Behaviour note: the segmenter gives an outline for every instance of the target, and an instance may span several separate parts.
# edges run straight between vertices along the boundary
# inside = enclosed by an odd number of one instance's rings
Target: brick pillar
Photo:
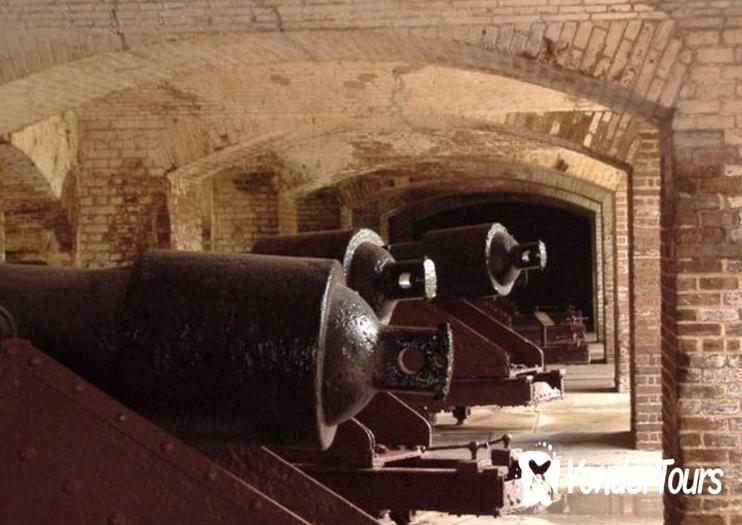
[[[348,229],[353,228],[353,216],[354,210],[346,205],[341,205],[340,210],[340,229]]]
[[[271,171],[260,171],[243,173],[228,173],[214,177],[212,189],[213,197],[212,250],[223,252],[242,252],[249,251],[257,238],[278,233],[278,197],[275,181],[275,173]]]
[[[603,308],[605,322],[604,327],[604,342],[606,355],[611,363],[615,361],[616,333],[615,289],[616,271],[615,246],[614,240],[615,236],[614,226],[615,220],[614,205],[615,196],[603,203],[601,212],[602,218],[602,249],[604,265],[603,293],[604,297]]]
[[[5,227],[4,212],[1,207],[0,208],[0,262],[5,262]],[[2,199],[0,194],[0,206],[2,205]]]
[[[298,232],[297,201],[296,197],[290,194],[282,194],[284,193],[278,195],[278,233],[287,234],[296,233]]]
[[[623,178],[616,191],[615,204],[615,237],[614,241],[616,266],[614,301],[614,305],[616,324],[615,343],[616,355],[615,361],[616,381],[616,389],[620,392],[629,392],[631,384],[630,355],[630,296],[629,238],[628,195],[626,178]]]
[[[338,229],[341,224],[341,206],[339,200],[337,191],[332,188],[328,188],[303,196],[297,200],[297,224],[299,232],[305,232]]]
[[[163,154],[164,125],[159,118],[143,116],[136,119],[123,119],[112,116],[106,118],[96,115],[79,120],[80,135],[79,168],[77,182],[79,200],[74,222],[77,226],[77,243],[76,264],[86,267],[105,267],[130,263],[141,252],[150,248],[170,248],[170,229],[168,203],[168,183],[165,173],[171,167],[169,159]]]
[[[378,205],[375,203],[353,210],[353,226],[356,228],[369,228],[379,233],[381,233],[380,217]]]
[[[170,186],[168,198],[168,205],[170,213],[171,239],[173,249],[199,251],[207,248],[204,244],[204,232],[205,226],[203,218],[204,196],[201,190],[203,184],[199,182],[180,184],[175,180]]]
[[[5,197],[4,192],[4,180],[7,175],[5,174],[1,163],[0,166],[0,262],[5,262],[5,223],[4,200]]]
[[[720,144],[715,147],[690,147],[687,133],[675,132],[674,176],[663,204],[664,233],[663,242],[663,356],[665,404],[663,435],[665,454],[672,457],[684,467],[722,467],[726,473],[723,480],[724,492],[718,496],[668,496],[666,508],[668,524],[736,524],[742,522],[742,454],[739,449],[742,444],[742,365],[740,309],[742,305],[740,278],[742,271],[739,224],[742,211],[742,162],[737,156],[737,150]],[[704,133],[706,142],[715,132]]]
[[[594,304],[593,311],[589,315],[593,316],[594,328],[598,341],[605,341],[604,325],[605,321],[605,314],[603,306],[604,302],[604,285],[603,281],[604,277],[603,258],[602,231],[602,217],[600,213],[595,213],[593,220],[593,259],[594,268],[593,283],[593,300]]]
[[[637,448],[659,448],[661,444],[661,382],[660,293],[660,182],[659,137],[658,130],[640,133],[641,143],[635,157],[634,170],[631,179],[631,313],[631,381],[632,427]]]

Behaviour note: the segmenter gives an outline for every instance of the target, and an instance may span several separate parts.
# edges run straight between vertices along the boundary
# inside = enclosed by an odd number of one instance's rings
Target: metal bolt
[[[71,495],[75,493],[79,490],[80,486],[78,482],[74,480],[68,480],[63,486],[63,488],[64,492]]]
[[[82,383],[78,383],[74,385],[74,391],[78,393],[80,393],[84,391],[85,389],[85,385]]]
[[[10,346],[6,349],[6,355],[10,357],[16,356],[18,354],[18,350],[16,347]]]
[[[260,512],[263,508],[263,503],[261,500],[257,499],[252,504],[252,510],[256,512]]]
[[[109,516],[107,521],[108,525],[125,525],[127,521],[126,516],[122,513],[119,512],[110,516]]]
[[[126,414],[122,413],[116,413],[115,418],[116,422],[121,423],[125,422],[127,419],[127,418]]]
[[[42,360],[39,356],[34,356],[28,360],[28,364],[31,366],[37,366],[41,364]]]
[[[23,461],[32,461],[38,457],[38,451],[33,447],[27,447],[19,452],[19,459]]]
[[[210,481],[215,481],[217,477],[217,468],[212,465],[206,474],[206,478]]]
[[[174,450],[174,446],[172,442],[166,442],[164,443],[163,443],[161,448],[165,453],[169,453],[173,451]]]

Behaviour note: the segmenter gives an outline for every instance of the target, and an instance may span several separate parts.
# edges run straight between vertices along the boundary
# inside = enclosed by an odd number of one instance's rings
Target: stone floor
[[[447,444],[485,438],[507,432],[512,435],[514,446],[527,450],[533,449],[537,442],[549,443],[562,459],[562,474],[560,478],[560,488],[564,493],[566,459],[578,460],[585,458],[590,465],[622,465],[628,457],[631,465],[653,465],[660,460],[660,452],[630,450],[629,417],[629,395],[612,392],[612,365],[596,365],[567,367],[567,393],[564,399],[532,408],[509,408],[477,407],[464,425],[456,426],[454,418],[447,414],[439,415],[435,430],[435,444]],[[496,524],[540,525],[559,524],[590,525],[616,524],[637,525],[662,525],[662,499],[655,490],[640,496],[620,496],[564,494],[562,500],[538,515],[520,515],[501,518],[468,516],[452,516],[429,512],[418,513],[413,523],[417,525],[473,525]],[[467,457],[467,451],[446,451],[447,457]]]

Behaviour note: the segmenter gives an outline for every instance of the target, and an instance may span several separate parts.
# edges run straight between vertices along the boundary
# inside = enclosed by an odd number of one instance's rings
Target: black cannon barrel
[[[177,433],[208,439],[224,439],[308,447],[328,447],[338,424],[356,414],[377,390],[414,391],[445,395],[451,378],[452,346],[450,330],[445,325],[433,330],[382,326],[369,306],[344,285],[341,266],[336,261],[271,256],[154,251],[143,254],[132,267],[96,270],[0,265],[0,301],[17,321],[19,337],[26,338],[85,377]]]
[[[389,251],[397,258],[403,259],[427,256],[435,263],[438,280],[438,299],[452,299],[509,294],[521,271],[545,267],[547,257],[544,242],[519,243],[499,222],[479,225],[427,231],[421,241],[394,244],[389,247]]]
[[[434,263],[425,257],[419,256],[396,260],[383,246],[384,242],[374,231],[367,229],[350,229],[313,232],[298,234],[269,236],[259,239],[253,247],[252,253],[335,259],[342,263],[348,286],[359,293],[364,300],[373,308],[380,320],[384,322],[389,320],[397,300],[409,299],[432,298],[436,293],[436,275]]]

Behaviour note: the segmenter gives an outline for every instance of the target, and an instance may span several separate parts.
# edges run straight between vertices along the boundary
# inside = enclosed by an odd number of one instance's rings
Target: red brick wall
[[[615,361],[616,385],[618,392],[629,392],[631,385],[631,358],[630,341],[631,335],[629,289],[629,213],[628,190],[626,178],[624,178],[617,189],[615,197],[615,232],[614,243],[616,272],[613,302],[616,323],[615,342],[616,356]]]
[[[632,426],[635,432],[637,446],[641,448],[659,448],[661,444],[661,361],[660,316],[661,312],[660,259],[660,180],[659,131],[640,132],[641,143],[634,160],[634,171],[630,179],[631,209],[631,313],[632,391]]]
[[[278,233],[278,199],[275,181],[276,177],[275,172],[262,172],[228,173],[215,177],[213,181],[213,197],[211,233],[212,237],[212,249],[216,251],[239,252],[249,251],[258,237]]]
[[[299,232],[319,231],[340,228],[341,222],[341,207],[338,198],[337,190],[332,189],[315,192],[297,199],[297,224]]]
[[[362,208],[352,210],[352,227],[357,228],[369,228],[381,234],[381,221],[378,206],[375,202],[374,204],[369,205]]]
[[[604,332],[604,343],[606,355],[610,356],[610,361],[615,363],[617,339],[615,296],[617,265],[615,251],[615,197],[602,205],[602,250],[604,265],[603,293],[604,297],[604,315],[605,319]]]
[[[165,174],[167,163],[161,152],[162,124],[159,118],[143,116],[137,119],[105,118],[93,111],[79,121],[81,142],[77,183],[77,264],[87,267],[103,267],[120,265],[132,261],[136,255],[149,248],[170,248],[170,223],[167,199],[168,186]]]
[[[741,523],[742,517],[742,456],[739,452],[742,434],[742,348],[742,327],[740,323],[742,259],[742,231],[740,224],[742,209],[742,121],[739,116],[742,111],[742,6],[737,2],[701,2],[692,8],[678,8],[673,14],[679,21],[679,33],[688,45],[689,74],[679,97],[667,151],[672,154],[665,161],[663,177],[663,334],[663,383],[665,420],[663,436],[666,454],[671,454],[685,466],[719,466],[725,469],[724,492],[718,496],[668,498],[667,514],[669,523],[716,525]]]
[[[197,182],[185,185],[178,185],[170,184],[170,189],[168,197],[168,204],[170,213],[171,233],[171,242],[174,249],[197,251],[211,249],[211,192],[204,196],[203,188],[207,185],[211,190],[211,180],[206,183]],[[209,209],[208,217],[204,217],[205,209]]]

